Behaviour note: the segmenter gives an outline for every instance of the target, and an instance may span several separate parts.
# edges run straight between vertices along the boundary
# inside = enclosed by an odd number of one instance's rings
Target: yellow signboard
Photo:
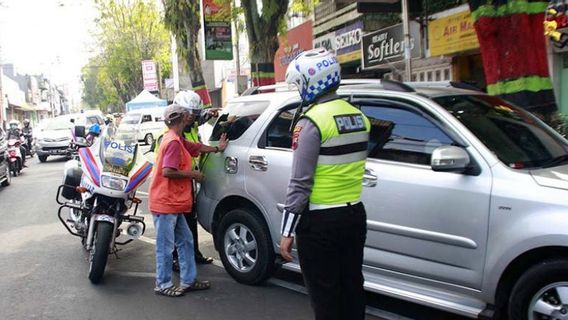
[[[462,12],[432,21],[428,25],[428,36],[431,56],[446,55],[465,51],[473,49],[479,48],[479,44],[471,16],[470,10]]]

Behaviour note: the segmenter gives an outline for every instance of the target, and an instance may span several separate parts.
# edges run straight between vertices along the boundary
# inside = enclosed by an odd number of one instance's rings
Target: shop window
[[[433,81],[433,73],[432,71],[428,71],[427,74],[427,81]]]
[[[421,72],[420,75],[420,80],[421,82],[425,81],[425,72]]]
[[[435,73],[435,81],[440,81],[442,80],[441,76],[441,72],[440,70],[436,70]]]
[[[417,74],[415,73],[413,73],[411,77],[411,81],[413,82],[417,81]]]
[[[450,71],[450,70],[451,69],[448,68],[444,69],[444,79],[442,80],[447,80],[447,81],[451,80]]]

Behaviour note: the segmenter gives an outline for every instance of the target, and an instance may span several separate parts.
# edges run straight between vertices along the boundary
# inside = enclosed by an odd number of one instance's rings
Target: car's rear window
[[[211,134],[210,141],[218,141],[222,133],[227,133],[227,138],[230,140],[236,140],[253,124],[264,110],[270,105],[270,101],[249,101],[247,102],[230,102],[222,111],[222,113],[215,125]]]

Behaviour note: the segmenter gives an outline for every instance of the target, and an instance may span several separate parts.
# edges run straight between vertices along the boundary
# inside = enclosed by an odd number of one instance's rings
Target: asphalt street
[[[146,221],[147,231],[141,239],[121,247],[118,256],[110,255],[103,283],[99,285],[92,285],[87,278],[88,268],[88,255],[81,245],[80,239],[69,234],[57,218],[58,205],[55,200],[57,186],[62,182],[63,166],[66,159],[54,157],[41,164],[36,158],[28,160],[29,165],[20,176],[12,179],[12,185],[0,189],[0,303],[0,319],[18,320],[39,319],[102,319],[163,319],[308,319],[312,319],[311,308],[299,275],[284,270],[262,286],[248,286],[236,283],[223,269],[218,259],[213,265],[198,265],[198,278],[211,281],[211,290],[191,293],[179,298],[159,297],[153,293],[155,264],[154,255],[154,230],[152,220],[146,208],[147,185],[142,186],[138,195],[143,201],[139,208]],[[461,318],[369,293],[368,319],[432,319],[457,320]],[[213,247],[211,235],[200,229],[200,248],[207,255],[219,258]]]

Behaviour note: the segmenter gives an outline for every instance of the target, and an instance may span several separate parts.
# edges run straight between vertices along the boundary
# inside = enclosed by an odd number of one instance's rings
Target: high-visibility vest
[[[329,205],[356,202],[360,200],[362,189],[362,183],[367,155],[367,150],[370,128],[370,122],[362,112],[341,98],[327,102],[314,105],[305,112],[303,116],[309,119],[318,127],[321,137],[321,145],[314,177],[314,183],[309,201],[313,204]]]

